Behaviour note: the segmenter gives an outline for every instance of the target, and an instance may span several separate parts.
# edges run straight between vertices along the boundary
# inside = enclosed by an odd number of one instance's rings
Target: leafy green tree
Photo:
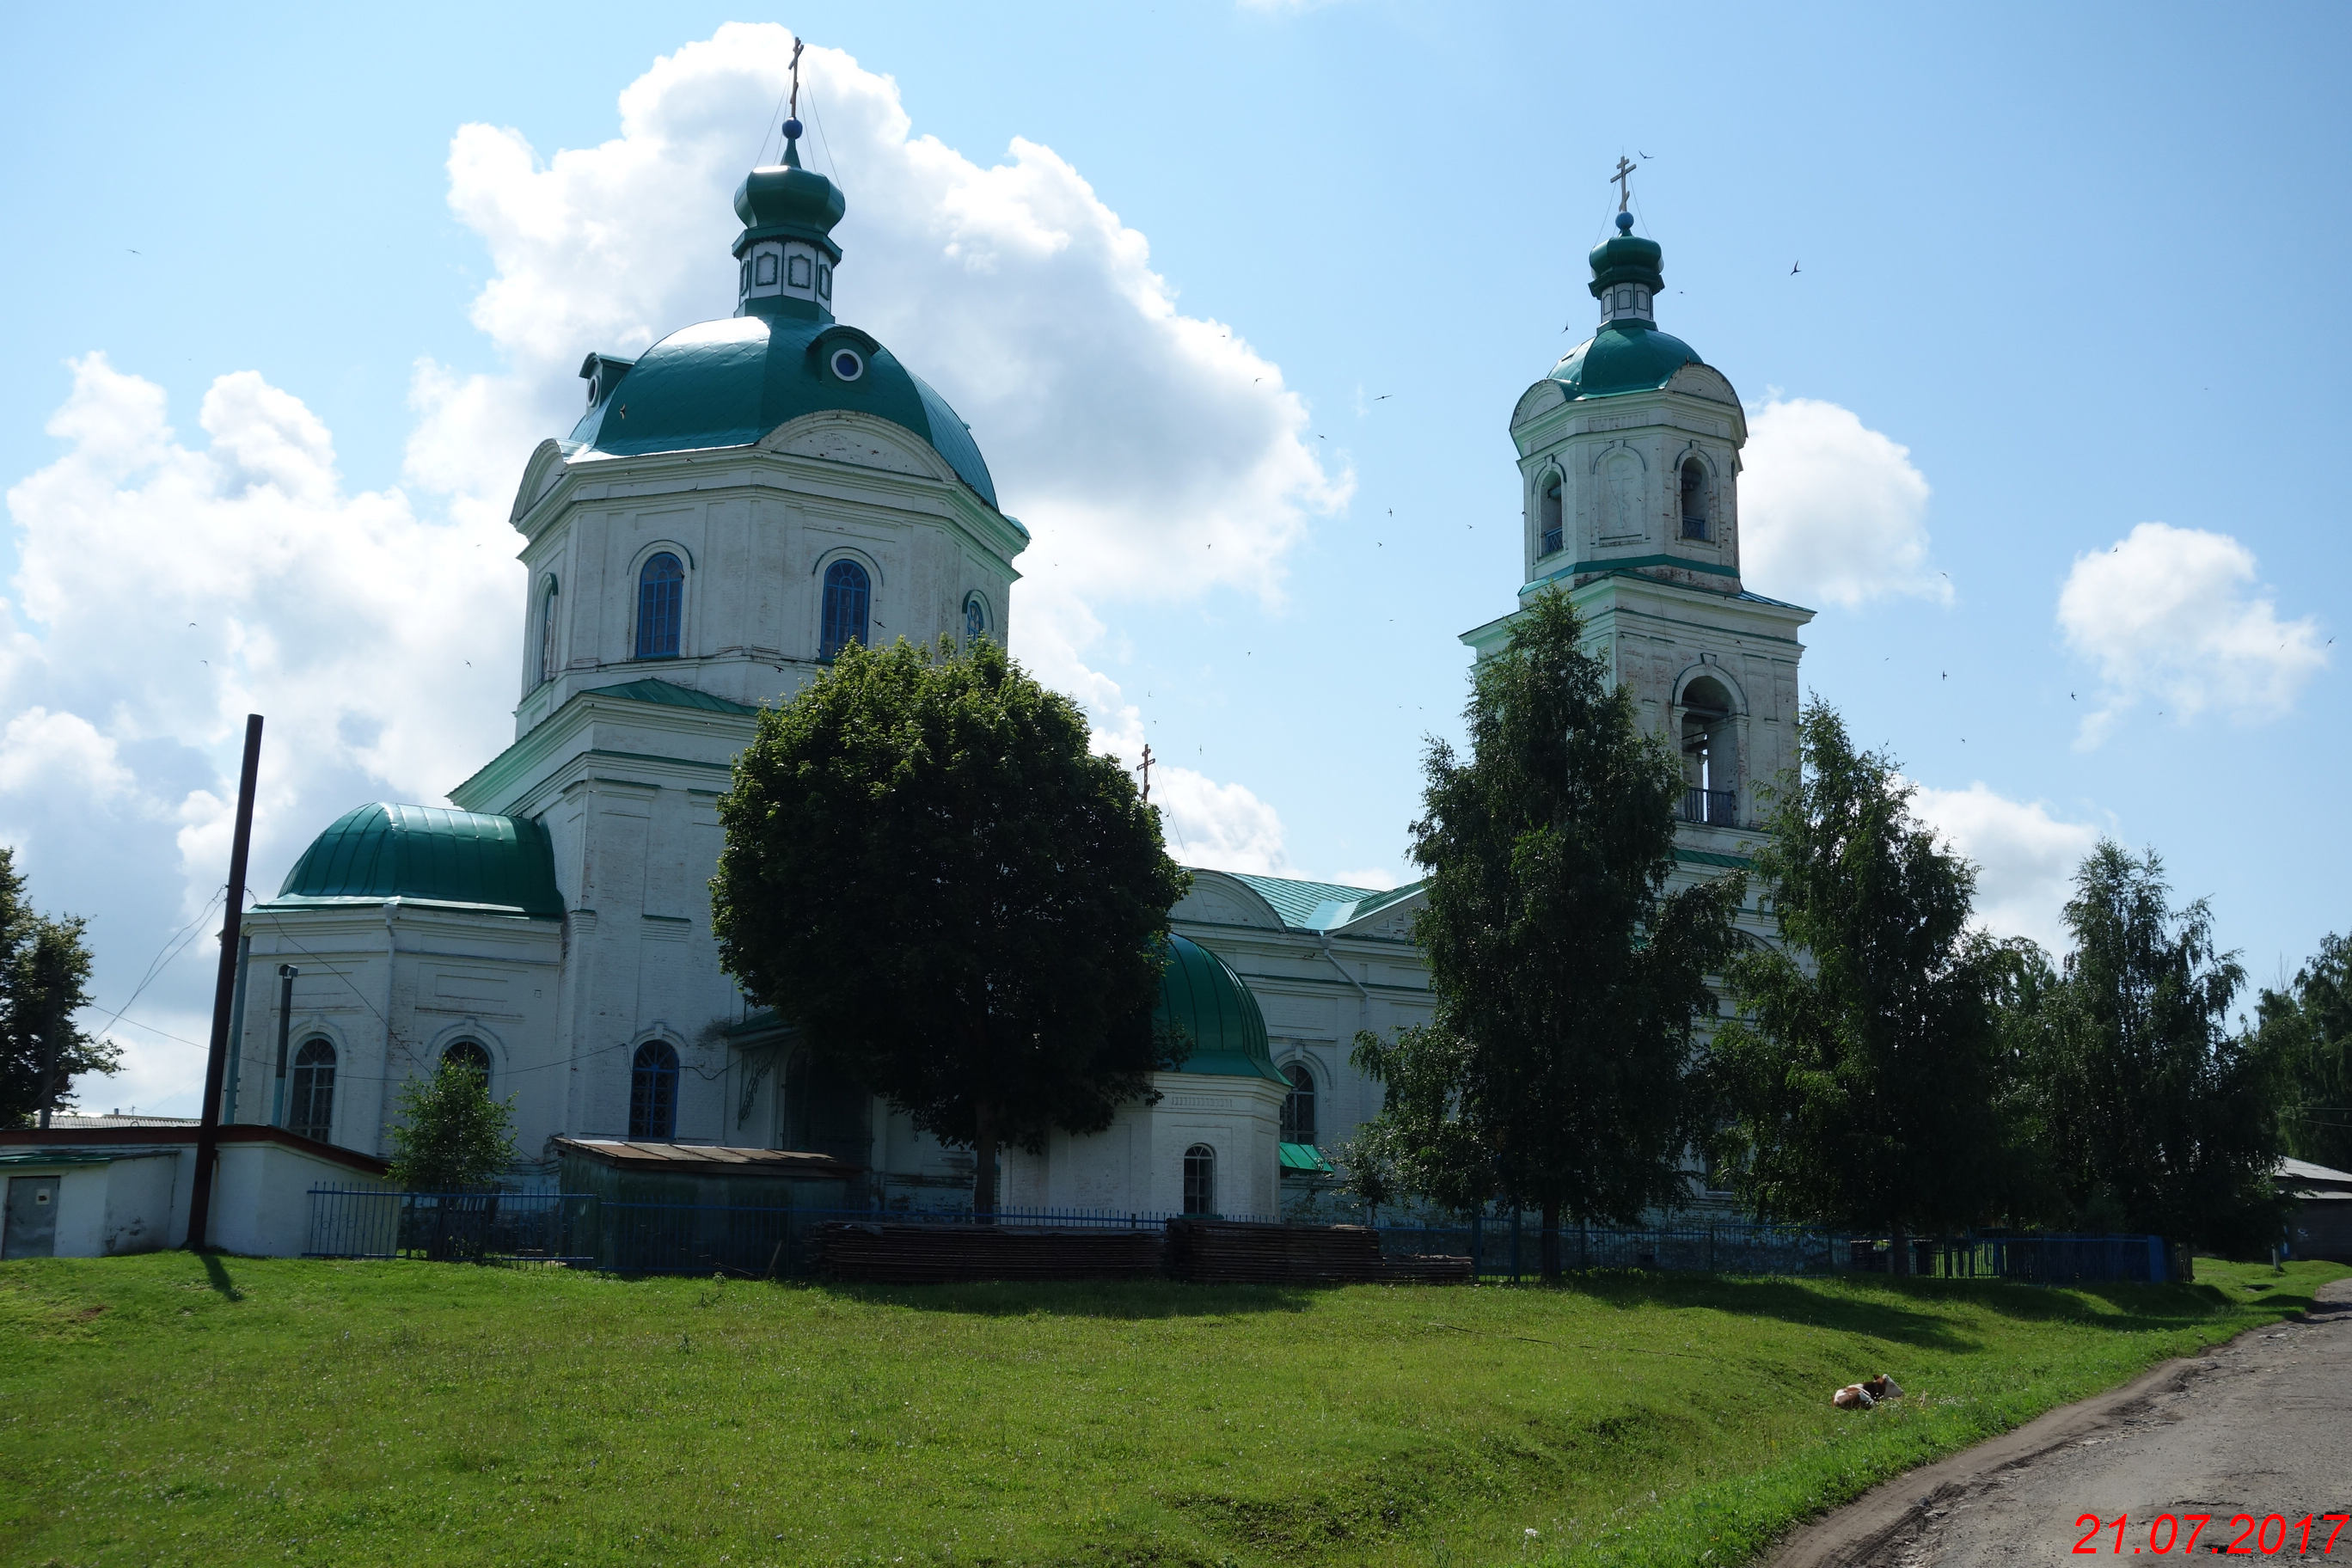
[[[1368,1138],[1418,1195],[1455,1205],[1499,1196],[1541,1212],[1543,1272],[1558,1274],[1561,1218],[1622,1220],[1687,1194],[1681,1162],[1696,1122],[1691,1070],[1695,1022],[1716,1007],[1704,978],[1727,951],[1742,884],[1737,876],[1669,893],[1677,809],[1685,786],[1678,756],[1641,729],[1633,700],[1582,646],[1583,629],[1566,596],[1549,593],[1524,610],[1505,649],[1477,665],[1466,712],[1470,758],[1436,741],[1426,754],[1423,817],[1412,826],[1412,858],[1429,875],[1427,903],[1416,924],[1438,1005],[1433,1025],[1356,1058],[1387,1084],[1386,1105]]]
[[[1754,858],[1782,939],[1780,948],[1754,947],[1734,958],[1727,974],[1741,1015],[1717,1032],[1711,1067],[1721,1094],[1736,1189],[1761,1215],[1903,1233],[1965,1227],[1994,1210],[2009,1183],[1996,1100],[2002,1048],[1996,1008],[2016,955],[1969,929],[1976,872],[1966,860],[1943,849],[1908,809],[1912,790],[1885,754],[1856,751],[1836,712],[1816,702],[1799,715],[1799,765],[1774,787],[1766,842]]]
[[[10,848],[0,845],[0,1128],[46,1124],[50,1111],[70,1108],[72,1080],[79,1075],[118,1071],[121,1051],[111,1041],[89,1037],[75,1025],[75,1013],[88,1005],[91,960],[85,940],[86,923],[78,917],[47,918],[31,909]]]
[[[414,1192],[455,1193],[483,1189],[510,1166],[517,1155],[511,1102],[493,1100],[481,1070],[465,1062],[444,1060],[430,1077],[408,1079],[400,1089],[396,1121],[390,1133],[394,1152],[389,1173],[395,1183]]]
[[[1150,1097],[1150,1078],[1183,1048],[1151,1028],[1168,911],[1188,883],[1162,846],[1158,816],[1117,760],[1093,753],[1084,717],[982,638],[965,651],[852,647],[791,702],[764,712],[719,809],[726,837],[712,901],[722,961],[751,996],[796,1026],[819,1056],[949,1143],[975,1149],[975,1211],[994,1213],[997,1152],[1003,1142],[1040,1152],[1052,1131],[1100,1131],[1124,1103]]]
[[[2157,854],[2136,857],[2103,840],[2080,867],[2064,916],[2074,942],[2037,1068],[2055,1180],[2076,1225],[2088,1218],[2231,1250],[2256,1250],[2276,1236],[2283,1207],[2271,1178],[2281,1147],[2276,1104],[2280,1074],[2273,1040],[2229,1027],[2228,1014],[2245,980],[2235,954],[2216,951],[2209,905],[2200,899],[2175,911]]]
[[[2258,1009],[2262,1037],[2284,1072],[2283,1116],[2287,1152],[2302,1159],[2340,1170],[2352,1170],[2352,942],[2332,933],[2323,938],[2319,952],[2296,973],[2291,986],[2283,991],[2263,990]]]

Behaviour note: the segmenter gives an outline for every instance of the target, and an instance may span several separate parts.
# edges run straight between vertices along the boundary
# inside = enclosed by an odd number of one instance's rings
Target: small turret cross
[[[800,86],[800,63],[803,44],[796,37],[790,62],[791,82],[790,105],[788,110],[788,118],[797,120],[797,98]]]
[[[1616,171],[1612,177],[1612,182],[1621,185],[1621,196],[1620,212],[1625,211],[1630,198],[1630,175],[1637,166],[1621,154]]]
[[[1155,758],[1148,741],[1142,752],[1139,770],[1141,776],[1141,798],[1143,803],[1148,805],[1150,797],[1150,770]]]

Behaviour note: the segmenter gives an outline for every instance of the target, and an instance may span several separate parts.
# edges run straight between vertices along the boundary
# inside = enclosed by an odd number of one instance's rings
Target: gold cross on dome
[[[1621,154],[1616,172],[1612,175],[1612,182],[1621,184],[1621,197],[1620,211],[1625,211],[1630,198],[1630,175],[1636,166]]]

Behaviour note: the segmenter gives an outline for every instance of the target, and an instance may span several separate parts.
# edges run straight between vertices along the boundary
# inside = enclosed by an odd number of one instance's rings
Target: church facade
[[[1026,531],[1002,510],[978,443],[947,402],[873,337],[832,314],[842,192],[801,164],[789,137],[783,164],[752,171],[737,193],[737,311],[671,334],[634,361],[589,354],[579,424],[530,458],[510,514],[530,584],[520,618],[515,741],[436,806],[371,803],[330,824],[249,920],[226,1116],[384,1153],[402,1084],[454,1058],[485,1071],[532,1155],[558,1138],[808,1151],[856,1168],[866,1198],[889,1208],[968,1203],[971,1161],[813,1062],[787,1022],[752,1004],[718,964],[708,891],[722,844],[716,806],[763,702],[788,700],[851,641],[1004,638]],[[1601,329],[1521,397],[1511,425],[1528,498],[1521,598],[1565,590],[1651,724],[1680,743],[1689,775],[1678,874],[1704,878],[1746,862],[1755,788],[1790,759],[1804,612],[1741,589],[1736,481],[1745,421],[1728,382],[1653,322],[1660,247],[1624,231],[1591,254]],[[1202,869],[1176,910],[1161,1009],[1197,1042],[1192,1057],[1104,1132],[1004,1154],[1002,1199],[1011,1209],[1275,1214],[1312,1210],[1333,1179],[1332,1154],[1378,1107],[1380,1091],[1348,1065],[1353,1037],[1427,1020],[1434,1007],[1412,929],[1420,889],[1383,890]],[[1465,636],[1482,656],[1507,639],[1508,615]]]

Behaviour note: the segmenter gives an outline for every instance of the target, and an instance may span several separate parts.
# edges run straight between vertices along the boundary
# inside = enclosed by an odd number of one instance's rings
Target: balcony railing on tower
[[[1737,791],[1690,787],[1685,790],[1681,816],[1683,820],[1696,824],[1723,826],[1737,826]]]

